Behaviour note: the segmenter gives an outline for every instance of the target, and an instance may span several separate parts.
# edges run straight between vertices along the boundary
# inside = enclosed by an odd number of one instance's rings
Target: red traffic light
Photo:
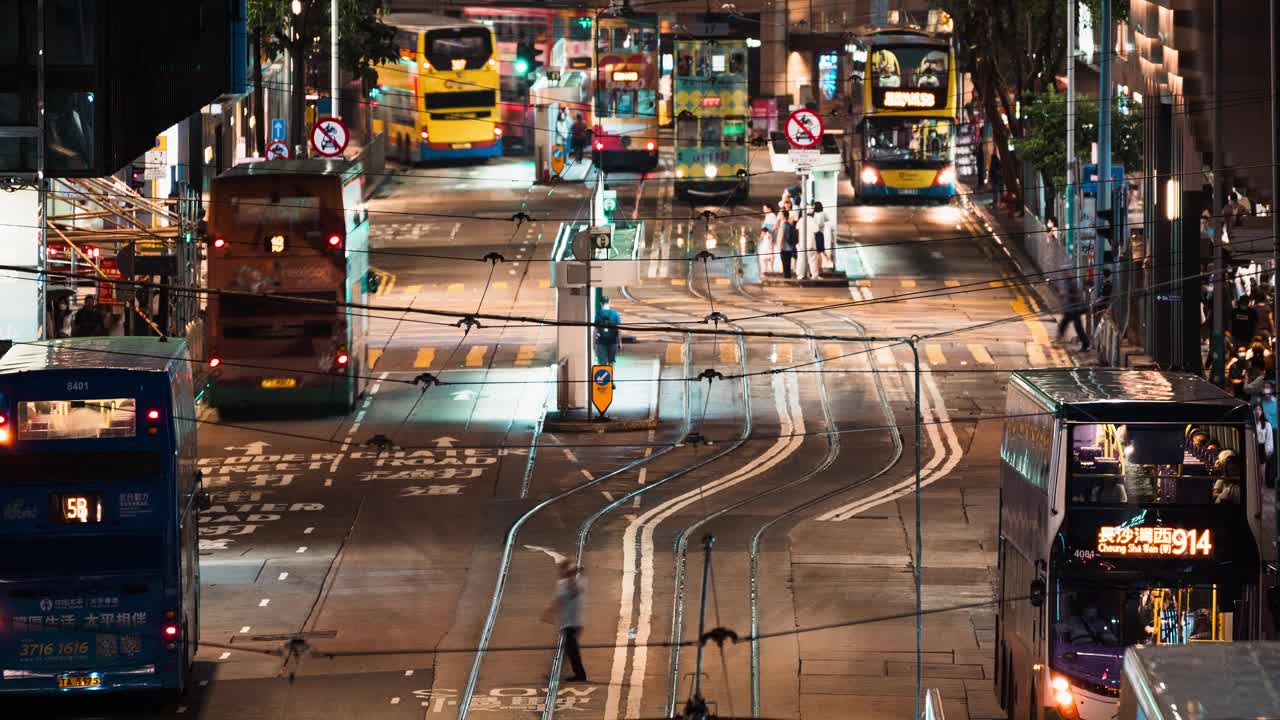
[[[341,244],[342,240],[341,236],[335,233],[328,235],[327,242],[330,247],[337,247]]]
[[[336,361],[339,366],[346,366],[349,362],[349,355],[345,353],[339,353],[336,358]]]
[[[226,247],[227,241],[222,237],[216,237],[213,241],[213,247],[219,249]]]
[[[208,364],[210,368],[216,368],[221,365],[221,359],[217,357],[213,357],[209,359]]]

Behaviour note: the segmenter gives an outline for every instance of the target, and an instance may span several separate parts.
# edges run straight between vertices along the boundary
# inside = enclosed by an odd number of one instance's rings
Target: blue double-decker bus
[[[183,340],[131,337],[65,339],[15,345],[0,361],[0,695],[102,692],[131,689],[162,689],[182,692],[186,688],[199,634],[198,511],[206,502],[197,471],[195,414],[190,360]]]

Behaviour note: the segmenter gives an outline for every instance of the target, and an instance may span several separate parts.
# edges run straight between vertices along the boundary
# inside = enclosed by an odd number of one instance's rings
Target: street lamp
[[[300,15],[303,11],[301,0],[292,0],[291,6],[291,10],[294,15]]]

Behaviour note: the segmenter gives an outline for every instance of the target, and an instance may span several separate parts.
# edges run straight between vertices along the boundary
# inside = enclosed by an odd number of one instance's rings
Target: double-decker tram
[[[200,629],[197,518],[206,503],[197,468],[196,427],[192,370],[185,341],[179,338],[91,337],[16,344],[0,360],[0,504],[4,510],[0,542],[0,695],[96,693],[150,689],[182,692],[188,685]]]
[[[1002,450],[995,671],[997,696],[1010,717],[1114,718],[1127,646],[1230,642],[1260,638],[1262,622],[1262,519],[1256,443],[1249,406],[1198,377],[1182,373],[1091,368],[1017,371],[1010,376]]]
[[[949,35],[913,30],[892,30],[872,31],[864,39],[869,51],[862,86],[862,119],[859,125],[860,145],[853,167],[857,197],[865,202],[911,199],[949,200],[955,195],[957,178],[954,164],[957,110],[957,81],[954,52]]]
[[[213,371],[209,403],[227,411],[272,406],[324,406],[350,411],[365,386],[368,313],[351,307],[366,301],[368,290],[368,216],[362,201],[362,165],[355,161],[310,159],[269,161],[236,166],[213,181],[210,207],[208,273],[211,294],[206,318],[207,346]]]
[[[593,149],[592,156],[596,166],[605,169],[623,168],[644,171],[656,167],[658,160],[658,24],[656,15],[629,12],[601,16],[596,22]]]
[[[676,39],[675,44],[675,68],[673,81],[675,126],[675,193],[682,197],[746,197],[749,189],[749,160],[747,140],[747,123],[750,111],[747,44],[744,39],[713,38],[709,39]]]
[[[384,21],[398,29],[396,36],[401,49],[400,60],[379,67],[379,103],[375,129],[386,129],[391,149],[416,161],[427,161],[501,157],[505,128],[499,107],[499,64],[493,31],[481,23],[422,13],[396,13],[387,15]],[[407,121],[414,119],[411,135],[405,132]],[[405,152],[406,148],[416,148],[416,152]]]

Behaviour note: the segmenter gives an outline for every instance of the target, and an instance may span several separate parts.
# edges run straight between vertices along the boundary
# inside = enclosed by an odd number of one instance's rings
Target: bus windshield
[[[1107,585],[1068,579],[1058,585],[1051,608],[1051,665],[1055,671],[1067,674],[1077,684],[1094,684],[1096,689],[1115,694],[1119,686],[1121,666],[1125,647],[1134,644],[1183,644],[1200,641],[1230,640],[1231,615],[1225,595],[1214,585],[1192,585],[1173,588]]]
[[[1072,506],[1123,505],[1238,505],[1244,502],[1243,454],[1240,430],[1233,425],[1131,425],[1101,423],[1072,425],[1068,494]]]
[[[948,119],[892,117],[888,118],[868,118],[866,136],[866,160],[871,161],[917,161],[946,162],[951,158],[953,123]]]
[[[891,48],[879,48],[872,52],[870,62],[870,77],[873,88],[913,89],[937,89],[946,87],[948,71],[948,52],[942,48],[931,46],[899,46]]]
[[[444,70],[481,69],[494,53],[489,32],[486,28],[476,27],[428,31],[424,40],[424,49],[426,57],[435,70]]]

